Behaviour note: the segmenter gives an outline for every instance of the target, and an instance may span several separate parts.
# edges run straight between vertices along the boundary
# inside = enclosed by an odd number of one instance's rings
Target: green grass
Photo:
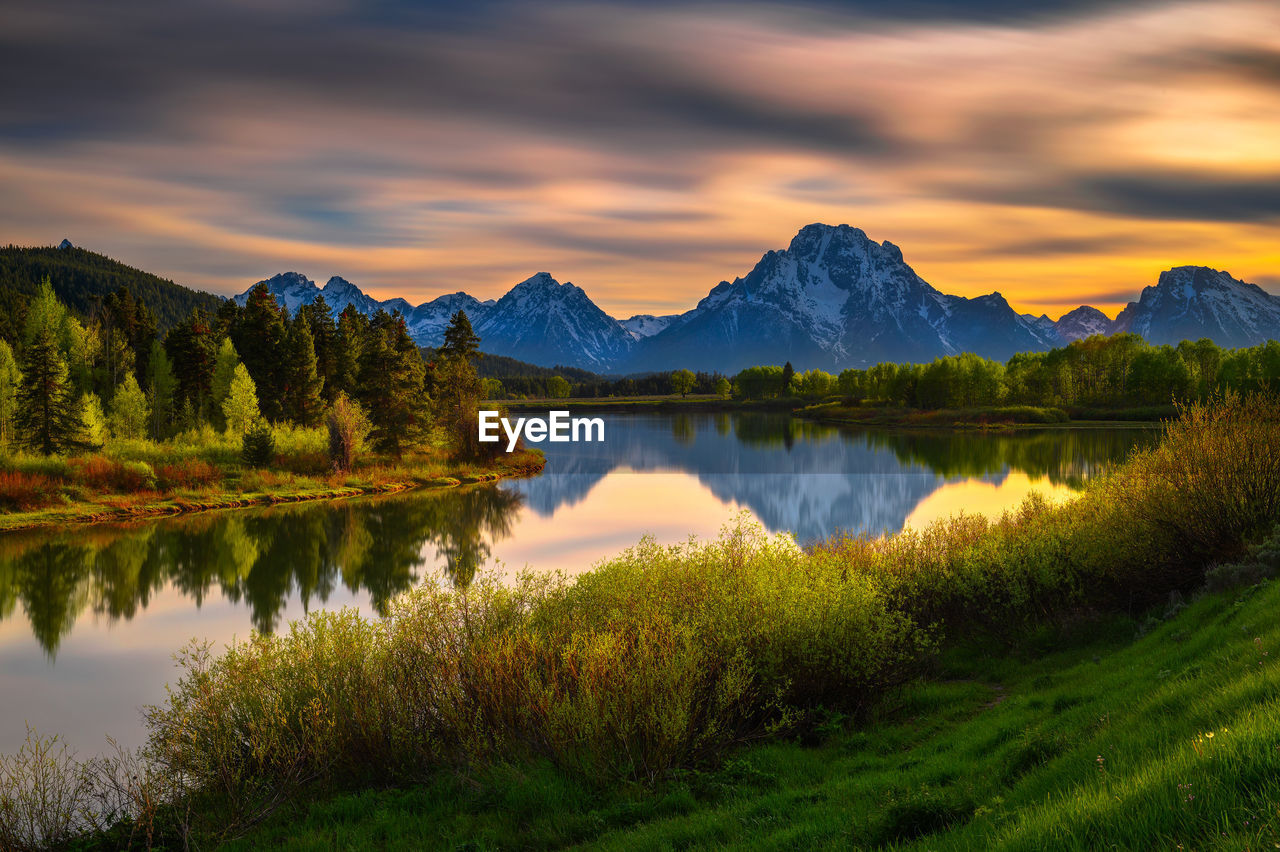
[[[490,768],[474,775],[446,774],[410,789],[365,792],[286,808],[228,849],[420,848],[545,849],[575,846],[603,849],[807,848],[1002,849],[1274,849],[1280,838],[1280,584],[1272,582],[1237,592],[1208,596],[1168,619],[1142,628],[1125,618],[1082,624],[1073,631],[1040,637],[1040,653],[1015,658],[968,648],[944,656],[937,680],[907,689],[894,711],[858,731],[833,720],[818,743],[778,742],[739,750],[718,771],[685,773],[651,788],[628,786],[593,787],[544,763]]]

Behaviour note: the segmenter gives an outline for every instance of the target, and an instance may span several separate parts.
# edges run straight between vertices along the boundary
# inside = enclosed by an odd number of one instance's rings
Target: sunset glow
[[[378,298],[405,297],[415,304],[457,289],[491,299],[538,270],[578,284],[605,310],[617,316],[687,310],[721,280],[741,275],[809,222],[848,223],[899,245],[916,271],[942,291],[971,296],[998,290],[1019,310],[1058,315],[1084,302],[1114,313],[1171,266],[1202,263],[1280,292],[1280,7],[1273,3],[1073,4],[1045,18],[957,12],[896,17],[883,7],[600,4],[478,5],[470,13],[336,2],[302,22],[293,3],[184,5],[8,4],[0,37],[0,230],[6,243],[45,245],[63,238],[194,287],[229,295],[279,271],[297,270],[319,281],[341,274]]]

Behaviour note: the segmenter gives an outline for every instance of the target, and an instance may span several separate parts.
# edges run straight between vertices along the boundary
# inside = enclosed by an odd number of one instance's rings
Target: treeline
[[[165,331],[187,318],[197,307],[213,313],[222,300],[218,296],[190,289],[96,253],[78,248],[25,248],[11,245],[0,249],[0,337],[12,346],[18,346],[26,320],[27,308],[36,296],[43,281],[50,281],[55,294],[83,323],[90,324],[99,315],[108,296],[124,289],[145,309],[155,327]]]
[[[1135,333],[1108,337],[1097,335],[1042,353],[1019,353],[1003,363],[971,354],[941,357],[924,364],[879,363],[867,369],[846,369],[837,376],[820,370],[795,372],[790,365],[751,367],[734,377],[734,393],[741,398],[755,399],[783,396],[822,398],[839,395],[847,401],[928,409],[963,408],[1009,404],[1045,406],[1110,408],[1166,405],[1175,400],[1206,399],[1215,392],[1229,390],[1243,392],[1280,389],[1280,343],[1269,341],[1254,347],[1226,350],[1207,338],[1174,346],[1151,346]]]
[[[695,372],[688,370],[667,371],[636,377],[611,378],[588,373],[589,378],[574,378],[575,370],[536,368],[547,373],[510,375],[503,379],[485,377],[486,398],[493,399],[584,398],[588,399],[616,397],[703,394],[717,394],[727,397],[732,389],[728,378],[717,372]],[[483,363],[493,357],[487,355],[481,359],[481,376],[487,375]]]
[[[246,460],[271,458],[270,424],[312,427],[327,419],[333,443],[349,448],[367,437],[378,451],[396,455],[425,439],[435,420],[457,429],[480,396],[481,385],[472,363],[478,342],[464,313],[456,314],[435,363],[428,369],[399,314],[364,315],[349,306],[336,319],[322,297],[290,316],[263,284],[252,290],[243,308],[233,301],[221,302],[214,314],[198,307],[160,337],[153,316],[124,289],[108,295],[88,326],[73,315],[46,280],[27,309],[17,349],[0,340],[0,441],[45,454],[70,453],[102,446],[108,438],[161,440],[207,427],[245,436]]]

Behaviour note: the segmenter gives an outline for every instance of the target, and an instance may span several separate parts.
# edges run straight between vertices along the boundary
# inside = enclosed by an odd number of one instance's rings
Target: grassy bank
[[[808,735],[740,749],[723,767],[681,774],[653,787],[593,787],[543,762],[443,777],[413,788],[349,794],[284,810],[228,849],[419,848],[424,836],[443,848],[517,849],[826,848],[891,848],[929,850],[1270,849],[1280,842],[1280,660],[1280,584],[1270,583],[1207,595],[1180,612],[1175,604],[1146,623],[1118,615],[1039,634],[1013,657],[1001,649],[970,647],[943,655],[928,682],[912,686],[870,724],[854,730],[836,714]]]
[[[423,792],[469,787],[461,807],[438,805],[416,822],[418,838],[471,829],[484,845],[526,844],[523,821],[592,838],[648,821],[654,845],[682,845],[698,831],[706,846],[776,831],[776,845],[907,840],[950,826],[985,825],[993,832],[1024,824],[1052,841],[1142,838],[1138,846],[1161,845],[1175,828],[1203,848],[1226,819],[1257,823],[1275,753],[1259,746],[1274,716],[1270,682],[1243,678],[1226,686],[1243,746],[1189,781],[1225,785],[1203,821],[1171,822],[1162,815],[1169,790],[1113,755],[1171,750],[1168,767],[1191,770],[1184,753],[1221,736],[1209,704],[1175,709],[1205,737],[1193,745],[1152,710],[1173,702],[1167,694],[1141,718],[1150,730],[1123,729],[1068,780],[1123,771],[1136,773],[1113,791],[1055,786],[1032,787],[1010,806],[1011,790],[1085,741],[1090,752],[1111,723],[1094,724],[1073,691],[1088,684],[1072,656],[1041,658],[1044,635],[1085,634],[1169,608],[1170,596],[1254,582],[1274,572],[1276,543],[1260,546],[1280,517],[1280,401],[1230,397],[1184,411],[1157,447],[1140,453],[1074,501],[1058,506],[1035,499],[1001,519],[962,516],[886,538],[844,537],[807,550],[748,526],[731,527],[719,540],[664,547],[648,541],[574,581],[530,575],[507,587],[479,581],[465,591],[426,585],[396,600],[387,619],[365,620],[352,611],[315,613],[283,634],[255,637],[218,655],[198,644],[179,655],[182,674],[165,704],[146,711],[150,736],[141,773],[71,763],[40,786],[28,783],[40,761],[21,756],[6,762],[9,812],[72,813],[106,789],[121,804],[95,825],[83,818],[62,820],[67,836],[113,825],[99,842],[114,849],[141,838],[207,845],[236,838],[273,819],[361,810],[376,846],[390,829],[377,825],[376,801],[413,803]],[[834,791],[772,797],[767,776],[784,770],[752,763],[750,755],[789,754],[795,740],[844,743],[828,777]],[[1038,730],[1018,729],[1008,693],[1026,682],[1039,691]],[[944,734],[988,705],[1003,734]],[[509,802],[522,822],[468,816],[465,808]],[[968,772],[966,762],[974,754],[1011,763],[1004,774]],[[1265,656],[1273,637],[1260,624],[1246,639]],[[543,783],[564,802],[551,808],[528,785]],[[1196,650],[1200,671],[1216,671],[1214,651]],[[788,769],[787,786],[801,785],[799,770]],[[1139,679],[1127,663],[1114,676]],[[1179,685],[1173,668],[1156,679]],[[1078,834],[1054,835],[1073,822]]]
[[[1154,424],[1177,415],[1177,409],[1172,406],[1152,406],[1116,409],[1042,407],[1025,405],[932,410],[868,405],[849,405],[839,402],[827,402],[801,408],[795,412],[797,416],[835,425],[922,428],[965,428],[996,429],[1070,425],[1074,426],[1138,424]]]
[[[0,531],[55,525],[107,522],[191,512],[394,492],[423,487],[442,487],[536,473],[545,462],[537,450],[498,455],[492,462],[474,463],[452,459],[444,441],[397,458],[368,454],[360,456],[350,471],[333,472],[329,458],[326,433],[322,429],[276,428],[276,453],[267,467],[249,467],[241,461],[239,442],[208,430],[165,442],[111,440],[100,452],[72,457],[11,454],[0,458]]]

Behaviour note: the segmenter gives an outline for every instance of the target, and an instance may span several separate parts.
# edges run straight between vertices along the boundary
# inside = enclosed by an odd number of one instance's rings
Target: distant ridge
[[[466,310],[487,351],[548,367],[561,364],[602,373],[633,373],[689,367],[730,372],[755,364],[791,362],[801,367],[835,370],[886,361],[913,362],[966,351],[1003,361],[1016,352],[1043,351],[1094,334],[1137,333],[1157,344],[1209,337],[1225,347],[1242,346],[1280,338],[1280,298],[1208,267],[1188,266],[1166,271],[1114,320],[1095,308],[1083,305],[1054,320],[1016,312],[999,292],[968,298],[942,293],[916,274],[894,243],[872,241],[864,231],[845,225],[812,224],[800,230],[786,249],[767,252],[746,276],[718,284],[691,311],[669,316],[637,315],[621,321],[606,314],[578,287],[541,272],[517,284],[499,300],[480,301],[460,291],[414,306],[400,298],[379,303],[344,278],[331,278],[322,288],[296,271],[262,281],[291,311],[323,294],[336,313],[350,303],[363,312],[400,310],[419,346],[436,346],[453,311]]]
[[[100,299],[122,287],[127,287],[135,299],[149,308],[155,316],[159,330],[163,332],[185,318],[198,306],[213,314],[224,300],[221,296],[195,290],[132,267],[101,254],[75,247],[65,238],[59,246],[26,248],[11,246],[0,249],[0,336],[13,340],[28,299],[36,293],[42,280],[48,276],[56,294],[76,314],[87,318]]]

